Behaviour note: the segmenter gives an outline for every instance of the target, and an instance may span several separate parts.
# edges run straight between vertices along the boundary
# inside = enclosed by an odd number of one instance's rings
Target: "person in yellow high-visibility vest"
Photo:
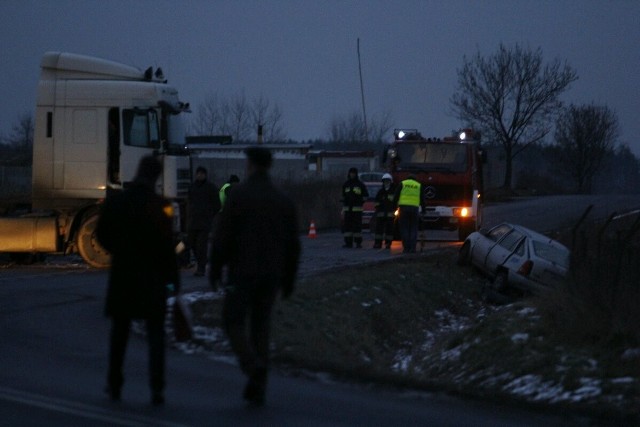
[[[419,210],[423,200],[422,186],[416,179],[415,175],[409,175],[409,177],[401,182],[396,190],[396,202],[399,208],[399,225],[403,248],[403,253],[416,253],[416,248],[419,218]]]

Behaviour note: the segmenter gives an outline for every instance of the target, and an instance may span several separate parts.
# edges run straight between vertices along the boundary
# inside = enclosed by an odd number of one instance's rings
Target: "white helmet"
[[[383,180],[387,179],[393,182],[392,177],[389,173],[385,173],[382,177],[381,180]]]

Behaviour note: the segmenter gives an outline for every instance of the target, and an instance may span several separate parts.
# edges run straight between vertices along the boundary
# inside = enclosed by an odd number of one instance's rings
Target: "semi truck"
[[[412,175],[423,185],[423,208],[420,215],[420,228],[425,229],[458,230],[458,239],[462,241],[472,232],[478,229],[482,220],[482,208],[483,180],[482,167],[485,157],[481,148],[480,134],[471,129],[463,129],[454,136],[425,138],[415,129],[395,129],[394,140],[383,154],[383,162],[397,184]]]
[[[167,82],[161,69],[150,67],[143,71],[135,67],[99,58],[63,52],[47,52],[42,57],[40,78],[38,83],[33,146],[32,187],[31,207],[24,213],[0,218],[0,251],[14,255],[52,253],[66,254],[77,253],[92,267],[108,267],[111,255],[96,241],[94,231],[103,201],[111,194],[127,187],[134,178],[139,161],[143,156],[156,155],[163,163],[164,171],[157,185],[157,192],[172,200],[175,232],[180,231],[187,192],[191,176],[189,159],[185,149],[185,135],[182,115],[189,110],[189,105],[179,100],[177,90]]]

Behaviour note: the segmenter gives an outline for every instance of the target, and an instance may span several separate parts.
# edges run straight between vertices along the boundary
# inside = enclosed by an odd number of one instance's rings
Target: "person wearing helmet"
[[[383,185],[377,193],[375,199],[375,239],[373,249],[382,249],[382,242],[384,239],[386,249],[390,249],[393,238],[393,228],[395,213],[397,206],[395,200],[395,188],[393,184],[392,177],[389,173],[385,173],[381,179]]]
[[[358,177],[358,170],[353,167],[349,169],[347,181],[343,184],[342,191],[343,213],[343,234],[345,243],[343,247],[348,248],[352,248],[355,242],[356,248],[362,248],[362,224],[363,204],[369,195],[366,187]]]

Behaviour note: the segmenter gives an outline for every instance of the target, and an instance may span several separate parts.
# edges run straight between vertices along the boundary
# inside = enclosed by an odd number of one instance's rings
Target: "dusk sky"
[[[567,61],[578,72],[579,80],[571,85],[562,98],[566,103],[606,105],[618,114],[621,134],[619,142],[629,144],[637,156],[640,151],[640,1],[572,0],[535,1],[501,0],[467,1],[337,1],[275,0],[271,1],[103,0],[0,0],[0,41],[2,56],[0,64],[0,133],[8,133],[20,113],[33,111],[41,57],[45,51],[64,51],[106,58],[142,68],[161,66],[170,82],[179,90],[182,101],[190,102],[194,111],[212,92],[227,96],[244,93],[250,99],[262,94],[282,109],[287,138],[301,141],[327,137],[330,119],[361,110],[356,43],[360,37],[366,106],[369,117],[389,111],[395,127],[417,128],[426,136],[443,136],[464,125],[451,115],[449,99],[456,89],[457,71],[462,65],[464,56],[494,53],[501,42],[509,46],[519,43],[532,49],[541,48],[546,60],[557,58]]]

